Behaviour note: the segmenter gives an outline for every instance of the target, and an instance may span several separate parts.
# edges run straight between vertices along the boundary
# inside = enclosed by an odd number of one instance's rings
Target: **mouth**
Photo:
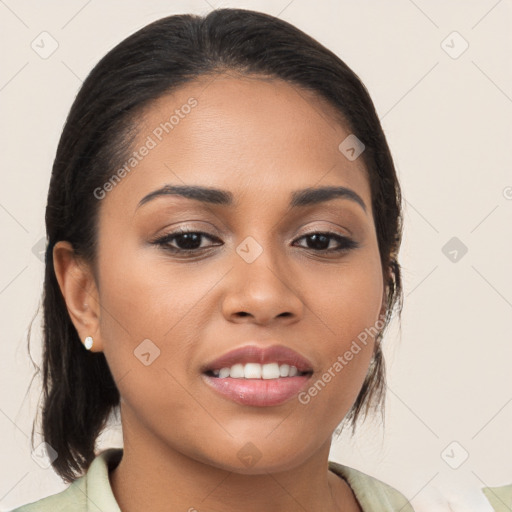
[[[287,347],[279,345],[263,348],[256,345],[251,345],[236,349],[205,365],[202,369],[202,375],[205,382],[215,391],[229,400],[242,405],[265,407],[279,405],[291,399],[299,393],[306,385],[313,373],[312,363],[298,353]]]
[[[206,374],[216,378],[258,379],[262,379],[267,380],[307,375],[312,373],[312,371],[307,371],[303,372],[298,370],[296,366],[286,364],[281,364],[274,362],[262,365],[258,363],[248,363],[244,364],[238,363],[230,367],[225,367],[218,369],[205,371]]]

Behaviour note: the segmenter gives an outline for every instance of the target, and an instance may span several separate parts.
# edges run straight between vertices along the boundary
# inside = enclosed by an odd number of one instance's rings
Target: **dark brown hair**
[[[53,262],[53,248],[57,241],[68,240],[77,254],[95,270],[98,213],[100,204],[93,191],[105,183],[129,152],[140,112],[153,101],[202,76],[229,71],[245,75],[253,74],[277,78],[314,93],[330,102],[343,123],[366,147],[361,156],[368,172],[376,230],[383,271],[387,281],[387,298],[386,327],[396,304],[401,311],[402,292],[399,266],[397,259],[402,230],[401,193],[390,151],[372,101],[365,87],[356,74],[338,57],[315,40],[287,22],[263,13],[239,9],[218,9],[203,17],[195,15],[174,15],[153,22],[124,40],[102,58],[85,80],[70,110],[58,146],[53,166],[46,209],[47,240],[43,297],[42,426],[43,439],[59,454],[51,466],[66,481],[71,482],[83,474],[95,457],[96,440],[105,427],[111,413],[118,411],[120,396],[103,353],[85,350],[69,315],[56,278]],[[378,337],[373,358],[362,389],[344,421],[355,422],[362,411],[366,417],[371,405],[383,405],[385,377],[380,339],[382,332]]]

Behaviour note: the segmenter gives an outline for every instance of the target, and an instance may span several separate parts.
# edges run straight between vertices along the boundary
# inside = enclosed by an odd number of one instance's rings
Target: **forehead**
[[[350,134],[349,129],[338,122],[336,112],[328,102],[314,93],[284,81],[274,78],[215,75],[198,79],[152,102],[136,120],[138,132],[124,167],[129,171],[108,195],[106,203],[115,203],[116,208],[125,208],[127,214],[135,209],[138,202],[147,193],[166,184],[211,186],[230,190],[237,199],[244,198],[248,201],[268,201],[273,197],[288,201],[291,191],[306,187],[340,185],[355,189],[370,208],[371,200],[366,170],[362,158],[351,161],[340,151],[339,146]]]

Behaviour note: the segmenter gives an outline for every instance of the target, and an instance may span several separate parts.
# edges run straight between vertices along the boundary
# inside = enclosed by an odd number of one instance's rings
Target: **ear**
[[[100,313],[99,296],[95,280],[89,265],[77,257],[71,244],[66,241],[60,241],[55,244],[53,251],[53,261],[57,280],[66,304],[68,312],[82,343],[87,336],[91,336],[94,341],[91,352],[101,352],[103,348],[99,327]]]

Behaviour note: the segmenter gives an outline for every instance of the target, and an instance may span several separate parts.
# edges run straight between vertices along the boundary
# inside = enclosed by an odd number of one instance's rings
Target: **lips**
[[[313,373],[313,367],[312,363],[295,351],[282,345],[275,345],[265,348],[254,345],[249,345],[235,349],[204,365],[202,369],[203,373],[211,372],[231,367],[236,364],[257,363],[262,365],[272,363],[276,363],[280,365],[286,364],[290,366],[295,366],[300,373]]]
[[[241,405],[262,407],[277,406],[289,401],[308,385],[313,372],[313,366],[311,362],[290,348],[280,345],[262,348],[255,345],[250,345],[235,349],[210,362],[203,366],[202,371],[203,382],[217,394],[230,401]],[[263,375],[259,378],[253,374],[248,378],[236,378],[219,375],[222,370],[229,372],[235,365],[239,370],[242,366],[256,366],[261,365],[263,369],[267,366],[274,370],[273,376]],[[289,366],[289,376],[282,376],[275,372],[276,362],[279,367],[280,371]],[[256,365],[250,365],[250,363],[259,363]],[[296,371],[290,371],[295,366]]]

